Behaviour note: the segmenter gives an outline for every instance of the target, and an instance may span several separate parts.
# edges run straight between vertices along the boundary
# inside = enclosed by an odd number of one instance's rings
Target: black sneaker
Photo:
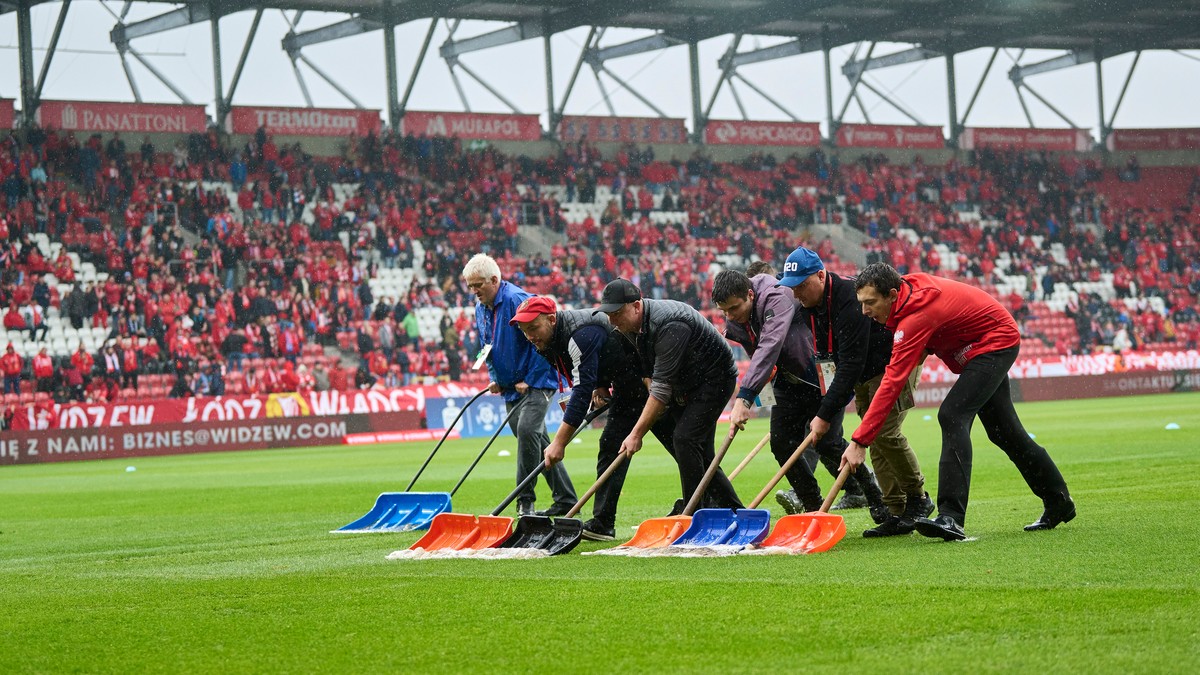
[[[886,522],[893,517],[887,506],[881,502],[868,505],[869,513],[873,521],[878,525],[880,525]]]
[[[536,515],[535,504],[534,500],[518,500],[517,510],[518,516],[531,516]]]
[[[914,522],[901,516],[892,516],[874,528],[864,531],[862,536],[865,538],[874,538],[907,535],[913,532],[916,526]]]
[[[682,514],[686,507],[686,501],[682,498],[680,498],[675,501],[671,511],[667,515],[666,517],[672,517],[682,515]]]
[[[564,516],[570,511],[574,504],[568,505],[556,503],[544,510],[538,511],[535,514],[539,516],[553,517]]]
[[[940,538],[946,541],[958,541],[966,539],[965,532],[951,516],[941,515],[936,520],[920,519],[915,522],[915,530],[924,536],[932,538]]]
[[[853,494],[845,493],[842,498],[831,507],[831,510],[842,510],[864,508],[868,506],[868,501],[864,494]]]
[[[1024,527],[1025,531],[1036,531],[1054,529],[1058,524],[1068,522],[1076,517],[1076,511],[1074,503],[1070,497],[1051,506],[1046,506],[1043,514],[1038,520],[1031,524]]]
[[[606,526],[599,522],[595,517],[583,523],[581,537],[586,540],[595,541],[611,541],[615,539],[615,529],[611,526]]]
[[[919,498],[915,498],[911,495],[907,496],[905,511],[902,515],[906,518],[914,521],[918,519],[928,518],[935,508],[935,504],[930,498],[927,491]]]
[[[778,490],[775,496],[777,502],[783,509],[785,513],[790,515],[804,513],[805,509],[803,504],[797,495],[794,490]]]

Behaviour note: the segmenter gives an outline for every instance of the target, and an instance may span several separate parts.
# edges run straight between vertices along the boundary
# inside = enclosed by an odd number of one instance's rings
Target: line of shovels
[[[780,519],[770,534],[770,511],[757,508],[814,440],[810,433],[746,509],[697,509],[703,495],[719,468],[737,433],[737,428],[731,430],[690,499],[682,515],[650,519],[643,522],[632,539],[618,548],[643,548],[722,546],[743,547],[752,546],[785,548],[797,553],[815,553],[829,550],[845,536],[845,519],[827,512],[849,474],[849,467],[844,468],[833,484],[820,510],[812,513],[788,515]],[[575,516],[627,457],[620,454],[564,517],[521,516],[513,529],[513,518],[499,516],[546,468],[543,462],[488,515],[440,513],[433,517],[428,533],[409,548],[427,551],[497,548],[520,548],[541,549],[552,555],[564,554],[574,549],[582,540],[582,522]],[[769,440],[768,434],[730,476],[735,477]],[[593,420],[604,412],[604,408],[591,412],[576,432],[576,436]]]

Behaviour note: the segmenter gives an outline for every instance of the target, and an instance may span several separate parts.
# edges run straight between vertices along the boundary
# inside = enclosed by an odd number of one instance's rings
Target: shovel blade
[[[776,546],[790,548],[800,553],[815,553],[827,551],[839,542],[845,536],[846,530],[843,516],[817,512],[784,516],[777,522],[775,528],[760,544],[764,547]]]
[[[622,546],[637,548],[663,548],[673,543],[686,531],[692,520],[692,516],[670,516],[666,517],[649,519],[643,522],[639,527],[633,538]]]
[[[477,516],[466,514],[442,513],[434,517],[427,533],[410,547],[410,551],[420,548],[426,551],[448,549],[459,550],[493,548],[508,538],[512,531],[513,518],[497,516]]]
[[[354,533],[399,532],[427,529],[437,514],[448,512],[451,508],[451,497],[449,493],[439,492],[392,492],[380,494],[374,505],[365,515],[342,527],[332,531],[334,533]]]
[[[524,516],[519,518],[512,535],[501,544],[500,548],[531,548],[545,550],[552,555],[559,555],[571,551],[580,543],[582,536],[582,521],[574,518],[561,518],[553,519],[542,516]]]
[[[735,511],[731,509],[700,509],[694,514],[689,529],[671,545],[710,546],[723,545],[744,546],[758,543],[764,539],[770,527],[770,512],[763,509],[743,509]]]

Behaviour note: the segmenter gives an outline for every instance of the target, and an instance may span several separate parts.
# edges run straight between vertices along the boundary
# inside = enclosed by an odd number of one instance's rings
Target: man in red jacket
[[[1031,531],[1051,529],[1074,518],[1076,511],[1063,477],[1046,450],[1033,440],[1023,426],[1012,403],[1008,373],[1019,352],[1020,335],[1015,321],[999,302],[978,288],[928,274],[901,275],[885,262],[867,266],[856,279],[856,290],[864,315],[887,326],[894,334],[892,355],[878,391],[843,456],[843,462],[856,467],[864,461],[865,448],[873,442],[913,368],[922,362],[927,351],[936,355],[959,377],[940,407],[938,417],[942,430],[942,453],[939,466],[938,519],[918,519],[915,526],[920,534],[949,541],[966,539],[963,527],[968,500],[972,457],[971,426],[978,415],[990,440],[1004,451],[1019,470],[1029,487],[1044,503],[1044,515],[1024,529]]]
[[[8,343],[5,354],[0,357],[0,371],[2,371],[4,379],[4,394],[20,394],[20,389],[21,373],[23,366],[23,360],[15,351],[14,344]]]

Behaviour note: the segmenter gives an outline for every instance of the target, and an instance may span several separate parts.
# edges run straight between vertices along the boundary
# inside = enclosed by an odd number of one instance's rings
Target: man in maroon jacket
[[[990,440],[1004,451],[1019,470],[1029,487],[1044,503],[1044,515],[1024,529],[1031,531],[1051,529],[1074,518],[1076,510],[1062,475],[1046,450],[1035,442],[1023,426],[1012,403],[1008,373],[1019,352],[1020,335],[1015,321],[999,302],[980,289],[932,275],[914,274],[902,276],[888,264],[876,263],[865,268],[856,279],[857,296],[866,315],[893,330],[893,350],[882,384],[843,456],[843,462],[856,466],[864,462],[865,448],[871,444],[902,389],[909,373],[932,351],[959,377],[938,410],[943,444],[939,468],[938,519],[918,519],[916,526],[920,534],[949,541],[966,539],[963,527],[968,500],[972,457],[971,426],[978,415]]]

